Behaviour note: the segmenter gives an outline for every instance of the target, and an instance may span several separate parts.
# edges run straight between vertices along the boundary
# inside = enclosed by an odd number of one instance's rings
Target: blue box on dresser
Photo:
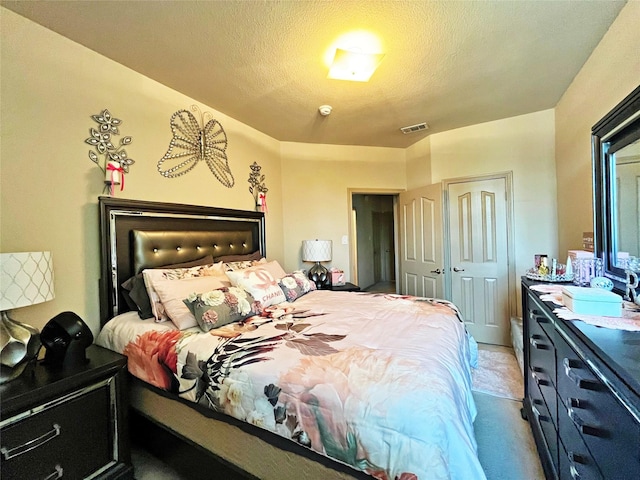
[[[563,299],[565,306],[575,313],[588,315],[622,317],[622,299],[619,295],[603,289],[595,288],[572,286],[562,287]]]

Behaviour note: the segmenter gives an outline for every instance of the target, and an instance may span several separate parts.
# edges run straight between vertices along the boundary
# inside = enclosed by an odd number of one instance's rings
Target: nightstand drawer
[[[1,446],[0,454],[1,464],[1,476],[8,479],[67,478],[79,479],[89,477],[111,463],[113,458],[114,443],[110,410],[112,392],[110,386],[110,382],[106,381],[70,394],[54,402],[37,407],[3,422],[3,427],[0,432]]]

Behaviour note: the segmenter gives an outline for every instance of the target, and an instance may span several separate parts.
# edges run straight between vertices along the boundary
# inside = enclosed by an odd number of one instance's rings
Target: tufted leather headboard
[[[234,255],[249,254],[256,251],[252,241],[252,232],[248,230],[243,231],[148,231],[133,230],[133,254],[134,270],[137,274],[146,268],[156,268],[165,265],[188,262],[209,255],[215,258],[225,255]]]
[[[199,206],[129,200],[110,197],[99,197],[101,249],[100,307],[101,326],[114,316],[129,310],[122,296],[121,283],[146,268],[152,268],[199,259],[209,254],[215,257],[226,255],[249,254],[259,250],[266,257],[265,240],[265,221],[263,212],[246,211]]]

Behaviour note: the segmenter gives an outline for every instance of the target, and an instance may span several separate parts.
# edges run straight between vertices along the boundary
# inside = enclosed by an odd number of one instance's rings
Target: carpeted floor
[[[473,394],[478,411],[474,426],[478,449],[478,455],[488,480],[543,480],[544,476],[528,422],[522,419],[520,410],[524,393],[522,376],[512,350],[508,348],[479,344],[479,368],[473,372]],[[136,480],[190,480],[181,476],[161,461],[134,444],[132,454]]]
[[[516,400],[522,400],[524,396],[524,388],[522,374],[512,349],[507,347],[479,344],[478,355],[478,364],[479,368],[472,370],[472,379],[473,383],[472,387],[474,391],[505,398]]]

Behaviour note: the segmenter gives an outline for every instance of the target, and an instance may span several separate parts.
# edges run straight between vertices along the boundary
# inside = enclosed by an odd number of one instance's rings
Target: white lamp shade
[[[20,253],[0,253],[0,311],[13,309],[45,302],[54,298],[54,280],[52,256],[50,252],[24,252]]]
[[[306,262],[314,262],[331,261],[332,257],[332,240],[315,240],[304,240],[302,246],[302,260]]]

